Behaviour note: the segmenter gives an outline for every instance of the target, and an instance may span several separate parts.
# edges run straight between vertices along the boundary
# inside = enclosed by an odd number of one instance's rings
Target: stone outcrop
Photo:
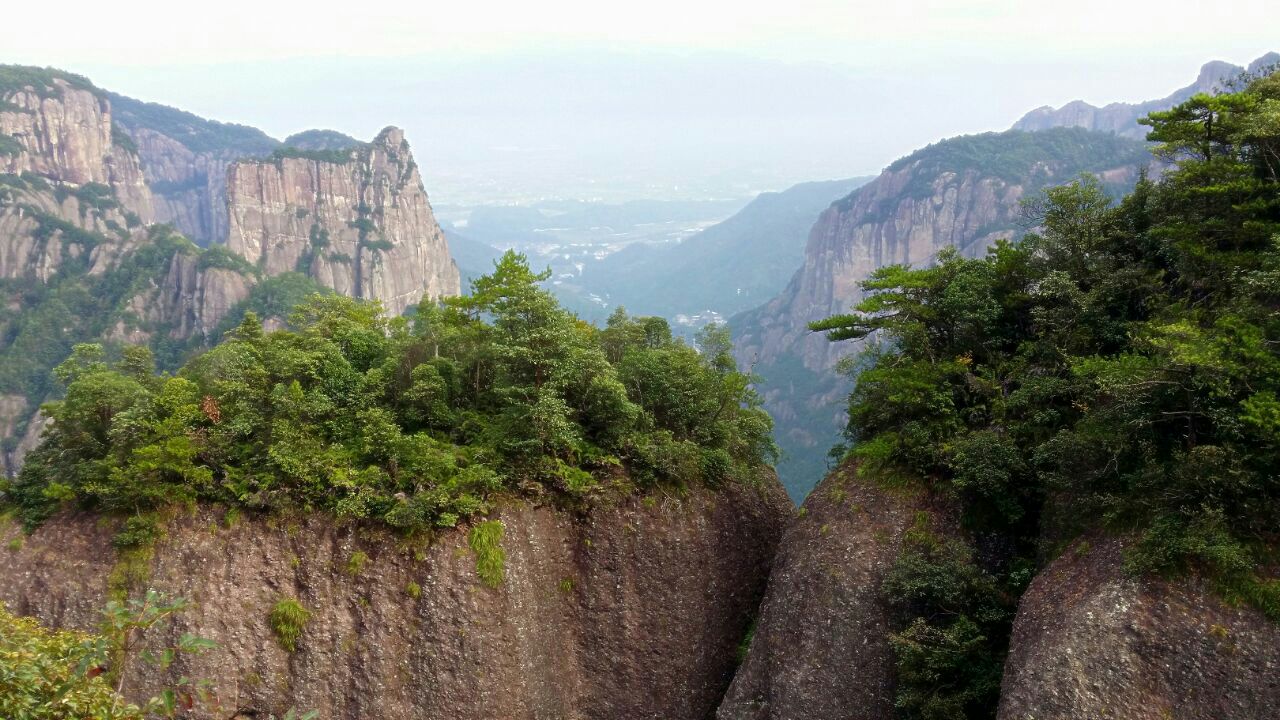
[[[424,297],[454,296],[460,292],[459,273],[448,252],[447,242],[435,219],[415,163],[400,129],[386,128],[372,143],[346,151],[327,151],[319,155],[303,153],[286,154],[267,161],[241,161],[228,170],[228,199],[230,211],[229,248],[263,269],[267,276],[297,270],[339,293],[353,297],[380,300],[389,313],[398,315]]]
[[[12,174],[31,173],[59,183],[80,186],[96,183],[110,187],[121,205],[145,223],[154,219],[150,192],[146,184],[138,157],[132,149],[114,141],[110,102],[95,89],[75,84],[64,78],[52,76],[47,86],[41,82],[7,93],[0,98],[0,136],[9,136],[21,149],[13,154],[0,153],[0,172]]]
[[[951,523],[921,497],[893,494],[859,477],[850,464],[831,474],[810,494],[781,541],[749,650],[715,716],[719,720],[847,720],[890,720],[894,718],[893,653],[889,643],[889,610],[879,588],[897,558],[905,533],[924,511],[940,531]]]
[[[1280,64],[1280,54],[1272,52],[1257,59],[1246,68],[1222,61],[1206,62],[1194,83],[1164,98],[1138,103],[1118,102],[1099,107],[1077,99],[1058,108],[1044,106],[1030,111],[1013,125],[1013,129],[1035,131],[1056,127],[1075,127],[1112,133],[1136,139],[1145,139],[1149,128],[1138,124],[1138,120],[1153,112],[1167,109],[1183,102],[1198,93],[1212,93],[1222,90],[1227,84],[1245,73],[1253,73]]]
[[[466,529],[442,532],[429,546],[408,545],[385,532],[320,517],[228,520],[222,513],[206,509],[172,519],[150,562],[147,585],[194,601],[165,633],[191,632],[218,642],[215,651],[184,659],[173,673],[213,680],[226,717],[316,709],[322,718],[638,718],[700,720],[711,715],[732,675],[738,646],[761,596],[789,505],[776,483],[769,487],[742,487],[620,500],[577,514],[508,500],[491,517],[504,525],[505,576],[497,588],[480,583]],[[110,525],[90,516],[63,516],[47,522],[16,549],[0,553],[0,598],[13,610],[58,626],[93,627],[116,562]],[[267,619],[273,606],[280,598],[297,598],[312,614],[292,654],[280,648]],[[128,693],[143,696],[158,689],[163,679],[139,672]],[[9,526],[0,535],[5,544],[20,530]]]
[[[1252,720],[1275,717],[1280,704],[1280,626],[1250,607],[1230,607],[1212,592],[1207,582],[1196,578],[1173,580],[1131,577],[1124,572],[1121,541],[1107,539],[1093,542],[1078,542],[1037,576],[1020,601],[1002,685],[999,720],[1073,720],[1079,718],[1115,718],[1123,720]]]
[[[147,343],[159,329],[165,331],[168,337],[177,340],[201,338],[211,343],[217,341],[215,330],[237,305],[248,297],[257,280],[253,275],[222,267],[202,265],[200,255],[194,252],[176,252],[170,261],[167,271],[161,279],[133,297],[121,313],[122,317],[109,335],[110,339],[133,343]]]

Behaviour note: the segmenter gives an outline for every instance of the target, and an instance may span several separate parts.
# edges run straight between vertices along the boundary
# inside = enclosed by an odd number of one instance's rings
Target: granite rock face
[[[445,238],[435,219],[406,139],[398,128],[385,128],[372,143],[345,151],[333,151],[320,155],[297,154],[264,161],[240,161],[228,169],[229,233],[227,247],[258,266],[269,276],[297,270],[339,293],[353,297],[381,301],[389,314],[398,315],[424,297],[452,296],[460,293],[459,271],[450,256]]]
[[[1123,542],[1109,538],[1091,543],[1078,542],[1039,574],[1021,599],[1002,685],[999,720],[1073,720],[1079,718],[1116,718],[1122,720],[1253,720],[1276,717],[1280,702],[1280,626],[1252,608],[1226,606],[1200,578],[1172,580],[1130,577],[1123,569]]]
[[[894,655],[889,643],[889,609],[879,589],[897,557],[905,535],[923,511],[936,531],[955,532],[948,514],[918,496],[898,495],[874,486],[848,465],[832,473],[812,492],[782,538],[749,650],[718,710],[717,720],[846,720],[891,720],[895,717],[893,681]]]
[[[322,718],[637,718],[699,720],[711,716],[733,674],[736,651],[764,589],[776,544],[792,508],[776,483],[767,488],[733,486],[719,492],[696,490],[682,497],[629,498],[576,515],[512,500],[492,515],[504,525],[505,577],[498,588],[481,584],[465,528],[441,533],[430,546],[409,547],[383,531],[342,524],[318,516],[270,520],[248,516],[229,526],[222,513],[207,509],[172,519],[150,562],[148,586],[191,599],[196,605],[163,632],[192,632],[219,643],[211,653],[186,659],[173,672],[213,680],[226,717],[280,715],[290,706],[318,710]],[[47,522],[17,549],[0,554],[0,598],[13,610],[58,626],[93,627],[116,561],[110,525],[88,516],[63,516]],[[267,621],[275,601],[295,597],[312,612],[293,654],[281,649]],[[142,672],[130,695],[155,692],[161,679]],[[354,572],[351,558],[361,552],[368,559]],[[0,533],[5,543],[20,530],[11,526]]]
[[[135,213],[142,223],[152,222],[154,216],[149,189],[146,184],[138,157],[132,149],[114,142],[110,102],[98,92],[71,84],[67,80],[54,77],[47,86],[28,86],[0,97],[0,134],[12,138],[20,148],[19,152],[7,155],[0,152],[0,172],[18,175],[28,173],[73,186],[99,184],[109,187],[125,210]]]

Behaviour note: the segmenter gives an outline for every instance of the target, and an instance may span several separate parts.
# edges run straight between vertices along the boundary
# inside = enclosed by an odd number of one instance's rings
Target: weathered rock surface
[[[1168,580],[1129,577],[1122,568],[1122,544],[1112,538],[1091,544],[1076,544],[1037,576],[1021,599],[1002,685],[999,720],[1074,720],[1080,718],[1115,718],[1119,720],[1256,720],[1278,716],[1280,699],[1280,626],[1251,608],[1226,606],[1201,579]]]
[[[121,313],[122,317],[109,335],[110,339],[133,343],[146,343],[159,331],[165,331],[168,337],[178,340],[200,338],[216,343],[215,330],[237,305],[248,297],[257,280],[253,275],[215,266],[202,266],[199,254],[178,252],[171,258],[167,272],[158,283],[153,283],[133,297]]]
[[[323,718],[655,718],[709,718],[734,672],[735,652],[763,592],[776,544],[792,508],[776,485],[768,488],[732,488],[719,492],[696,490],[685,497],[634,498],[577,515],[511,500],[493,515],[504,524],[505,578],[497,589],[480,583],[465,529],[442,533],[431,546],[414,551],[387,534],[318,517],[270,520],[246,518],[228,528],[222,514],[207,509],[172,521],[152,560],[149,585],[196,602],[166,633],[192,632],[218,642],[216,651],[183,660],[173,673],[212,679],[227,711],[278,715],[290,706],[317,710]],[[111,528],[92,516],[56,517],[25,540],[21,549],[0,553],[0,598],[14,610],[59,626],[92,627],[115,565]],[[295,597],[313,613],[292,655],[280,648],[269,627],[268,612],[281,597]],[[139,672],[132,694],[155,692],[159,679]],[[368,561],[353,571],[352,557],[365,552]],[[19,530],[10,526],[0,538],[6,544]],[[422,588],[418,599],[408,590],[410,581]]]
[[[343,163],[308,157],[283,157],[268,161],[241,161],[228,169],[228,199],[230,211],[229,248],[262,268],[268,276],[298,270],[339,293],[353,297],[380,300],[390,314],[399,314],[422,298],[450,296],[460,293],[459,271],[449,255],[446,239],[435,219],[415,163],[400,129],[387,128],[370,144],[352,149]]]
[[[920,498],[893,494],[857,477],[852,465],[833,472],[811,493],[781,541],[746,661],[739,669],[716,715],[719,720],[843,720],[888,720],[894,717],[893,654],[889,642],[889,613],[879,588],[897,558],[905,532],[916,522],[918,512],[926,511],[932,523],[947,522]]]
[[[147,182],[154,192],[155,221],[170,224],[196,242],[206,245],[224,239],[227,233],[226,178],[227,167],[245,155],[234,150],[218,150],[194,152],[176,140],[154,130],[139,128],[130,132],[138,148]]]
[[[54,78],[51,86],[23,88],[0,97],[0,134],[13,138],[22,150],[12,155],[0,154],[0,172],[12,174],[31,173],[59,182],[77,186],[96,183],[110,187],[123,208],[136,214],[143,223],[153,221],[151,195],[145,181],[137,155],[128,148],[113,142],[110,102],[97,92],[70,84],[66,79]]]
[[[1272,52],[1257,59],[1246,68],[1222,61],[1209,62],[1202,67],[1196,81],[1165,98],[1138,103],[1118,102],[1099,107],[1077,99],[1059,108],[1044,106],[1030,111],[1013,125],[1013,129],[1031,131],[1043,130],[1054,127],[1075,127],[1112,133],[1136,139],[1145,139],[1149,127],[1138,125],[1138,120],[1155,111],[1165,110],[1183,102],[1198,93],[1212,93],[1223,89],[1228,82],[1247,72],[1251,73],[1280,63],[1280,54]]]

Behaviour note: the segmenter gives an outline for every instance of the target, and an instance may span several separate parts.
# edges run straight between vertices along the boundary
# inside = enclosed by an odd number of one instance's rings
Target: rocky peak
[[[1247,69],[1247,73],[1254,74],[1280,66],[1280,53],[1274,52],[1270,52],[1251,62]]]
[[[9,66],[2,69],[9,74],[0,74],[0,172],[15,175],[26,173],[71,186],[104,185],[110,188],[121,205],[145,223],[153,219],[151,197],[143,175],[135,146],[114,129],[110,101],[84,79],[61,73]]]
[[[1222,90],[1225,84],[1244,73],[1254,73],[1280,62],[1280,54],[1271,52],[1255,60],[1246,68],[1223,61],[1210,61],[1202,66],[1194,82],[1164,98],[1137,103],[1111,103],[1103,107],[1097,107],[1080,100],[1072,101],[1059,108],[1044,105],[1027,113],[1013,125],[1013,129],[1035,131],[1058,127],[1076,127],[1113,133],[1136,139],[1146,139],[1147,128],[1138,124],[1139,119],[1153,112],[1168,109],[1199,93],[1214,93]]]
[[[229,248],[272,275],[297,270],[344,295],[381,301],[390,313],[399,314],[425,296],[441,297],[460,293],[459,273],[449,254],[445,237],[435,219],[408,144],[400,128],[388,127],[370,143],[342,150],[308,150],[284,147],[265,160],[239,161],[228,168]]]

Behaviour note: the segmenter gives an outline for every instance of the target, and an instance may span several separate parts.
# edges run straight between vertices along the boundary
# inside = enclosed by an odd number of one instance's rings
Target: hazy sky
[[[1097,103],[1158,97],[1189,83],[1204,60],[1223,59],[1243,64],[1280,45],[1280,2],[1273,0],[1176,1],[1074,0],[1070,2],[890,0],[875,3],[825,0],[648,0],[642,3],[572,0],[497,2],[489,0],[272,3],[267,0],[202,2],[95,2],[11,3],[0,61],[57,66],[89,75],[101,86],[143,99],[164,102],[214,118],[252,124],[278,137],[309,127],[331,127],[364,138],[390,123],[405,127],[436,198],[448,202],[521,199],[554,194],[603,197],[748,192],[803,180],[868,173],[922,144],[955,134],[1005,128],[1029,108],[1081,98]]]

